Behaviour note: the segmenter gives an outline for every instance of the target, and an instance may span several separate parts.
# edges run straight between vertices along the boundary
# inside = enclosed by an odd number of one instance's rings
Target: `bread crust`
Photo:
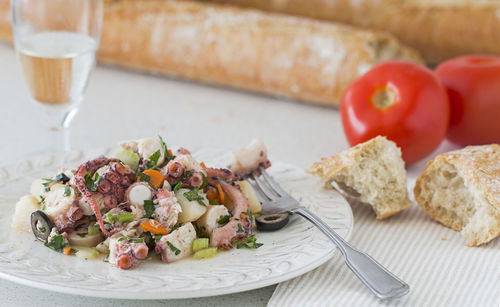
[[[428,63],[436,64],[446,59],[460,55],[474,53],[487,53],[500,55],[500,11],[500,2],[493,0],[438,0],[430,1],[408,0],[301,0],[214,0],[218,2],[235,4],[267,10],[345,23],[366,28],[388,31],[405,43],[416,48],[421,52]]]
[[[428,201],[423,195],[429,191],[425,184],[434,176],[436,176],[442,171],[441,168],[446,165],[452,165],[459,176],[463,179],[463,183],[469,192],[475,196],[475,201],[484,200],[486,204],[492,208],[493,218],[497,220],[497,225],[483,225],[489,227],[487,235],[481,235],[475,234],[474,238],[466,238],[468,246],[476,246],[487,242],[500,235],[500,145],[496,144],[491,145],[475,146],[469,146],[463,149],[441,154],[427,163],[425,171],[420,176],[417,180],[414,190],[415,199],[420,206],[428,213],[430,217],[444,225],[457,231],[462,231],[465,225],[457,222],[455,218],[449,214],[443,214]],[[454,189],[450,189],[450,193],[454,193]],[[475,203],[470,206],[478,205]]]
[[[158,0],[107,0],[105,4],[105,15],[98,58],[101,62],[146,72],[183,78],[301,100],[324,105],[337,106],[346,88],[361,75],[379,62],[394,58],[423,62],[416,50],[402,46],[392,35],[369,31],[360,31],[348,26],[333,24],[306,19],[202,3]],[[0,0],[5,8],[6,0]],[[0,36],[4,33],[0,28]]]

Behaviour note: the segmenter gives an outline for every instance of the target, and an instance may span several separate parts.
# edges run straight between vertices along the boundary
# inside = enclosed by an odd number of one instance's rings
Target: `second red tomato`
[[[390,61],[381,64],[372,69],[350,86],[344,95],[341,107],[341,112],[343,127],[347,138],[351,146],[364,142],[379,135],[384,135],[396,143],[402,150],[403,158],[407,164],[413,163],[427,156],[437,148],[444,138],[447,131],[449,120],[449,104],[446,90],[440,81],[431,70],[413,63],[402,61]]]

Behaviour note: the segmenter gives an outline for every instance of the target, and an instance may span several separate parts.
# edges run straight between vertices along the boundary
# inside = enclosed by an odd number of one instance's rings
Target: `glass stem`
[[[61,152],[67,155],[71,149],[70,134],[70,125],[72,121],[78,110],[78,108],[74,108],[67,110],[52,110],[47,108],[44,113],[46,118],[45,123],[48,124],[49,135],[49,139],[47,143],[50,147],[48,148],[48,152]]]

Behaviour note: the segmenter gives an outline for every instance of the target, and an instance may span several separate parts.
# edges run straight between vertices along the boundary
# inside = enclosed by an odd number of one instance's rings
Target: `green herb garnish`
[[[184,193],[183,194],[186,199],[190,201],[196,201],[201,205],[206,207],[205,203],[203,202],[204,198],[200,195],[198,194],[199,190],[199,188],[195,188],[191,190]]]
[[[209,204],[214,205],[222,205],[220,204],[215,200],[209,200]]]
[[[40,198],[39,205],[40,203],[40,208],[43,212],[45,209],[45,197],[41,195],[40,194]]]
[[[100,175],[97,173],[95,173],[95,176],[94,176],[90,173],[87,173],[84,177],[85,183],[87,188],[92,192],[96,192],[98,187],[98,184],[101,179]]]
[[[239,242],[237,244],[236,248],[239,249],[243,248],[254,249],[261,247],[264,244],[262,243],[257,243],[256,240],[257,240],[255,236],[253,235],[243,239]]]
[[[118,238],[118,242],[124,241],[136,243],[143,243],[145,242],[144,238],[133,238],[123,237],[119,239]]]
[[[244,229],[243,229],[241,224],[239,223],[238,224],[237,234],[238,233],[244,232]]]
[[[230,218],[230,215],[226,215],[222,217],[216,222],[220,225],[224,225],[228,223]]]
[[[50,191],[50,185],[53,183],[58,183],[62,182],[63,184],[69,181],[70,180],[64,173],[60,173],[52,179],[43,179],[48,181],[46,182],[41,184],[45,187],[45,191],[47,192]]]
[[[44,227],[40,227],[38,228],[39,232],[44,233],[46,232],[46,228]]]
[[[202,189],[206,187],[207,185],[207,180],[206,176],[202,173],[201,173],[203,180],[203,182],[201,186],[199,187]]]
[[[144,217],[145,218],[150,218],[153,214],[155,209],[154,204],[155,203],[151,200],[144,200],[144,207],[146,214]]]
[[[174,155],[170,155],[166,144],[160,135],[158,136],[162,145],[163,149],[164,150],[167,162],[171,161],[171,160],[175,159],[175,157]]]
[[[167,244],[171,250],[176,256],[180,254],[181,252],[181,250],[180,250],[171,243],[168,241],[167,240]]]
[[[87,236],[89,234],[87,233],[78,233],[77,235],[83,238]]]
[[[64,236],[60,235],[57,235],[53,236],[51,241],[44,245],[56,251],[61,252],[62,250],[66,245]]]
[[[174,193],[178,191],[182,185],[182,182],[177,182],[179,183],[176,183],[173,189]]]
[[[66,185],[64,191],[64,196],[69,197],[71,194],[71,190],[70,186]]]
[[[151,178],[150,177],[150,176],[141,172],[140,171],[137,175],[138,178],[140,178],[140,182],[141,181],[149,183]]]
[[[157,241],[161,240],[161,239],[163,236],[164,235],[156,234],[154,235],[154,239],[157,243]]]
[[[246,212],[249,218],[250,222],[253,222],[254,221],[254,217],[252,211],[248,210]]]
[[[149,160],[147,164],[148,169],[149,168],[153,168],[156,167],[158,161],[161,155],[161,151],[159,150],[158,150],[155,152],[148,158]]]

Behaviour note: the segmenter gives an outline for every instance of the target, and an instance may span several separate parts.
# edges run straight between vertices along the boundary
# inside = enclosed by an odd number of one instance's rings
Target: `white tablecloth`
[[[354,229],[350,243],[369,254],[410,285],[410,294],[402,298],[389,302],[381,302],[361,283],[347,267],[339,253],[333,260],[313,271],[293,280],[279,284],[267,306],[279,306],[456,306],[498,306],[500,298],[500,238],[480,247],[466,247],[460,234],[435,222],[415,203],[412,192],[417,178],[425,166],[423,162],[410,168],[408,175],[408,186],[413,203],[411,207],[396,215],[381,221],[375,220],[375,214],[366,206],[358,204],[353,205]],[[454,148],[444,143],[438,151],[447,151]]]

